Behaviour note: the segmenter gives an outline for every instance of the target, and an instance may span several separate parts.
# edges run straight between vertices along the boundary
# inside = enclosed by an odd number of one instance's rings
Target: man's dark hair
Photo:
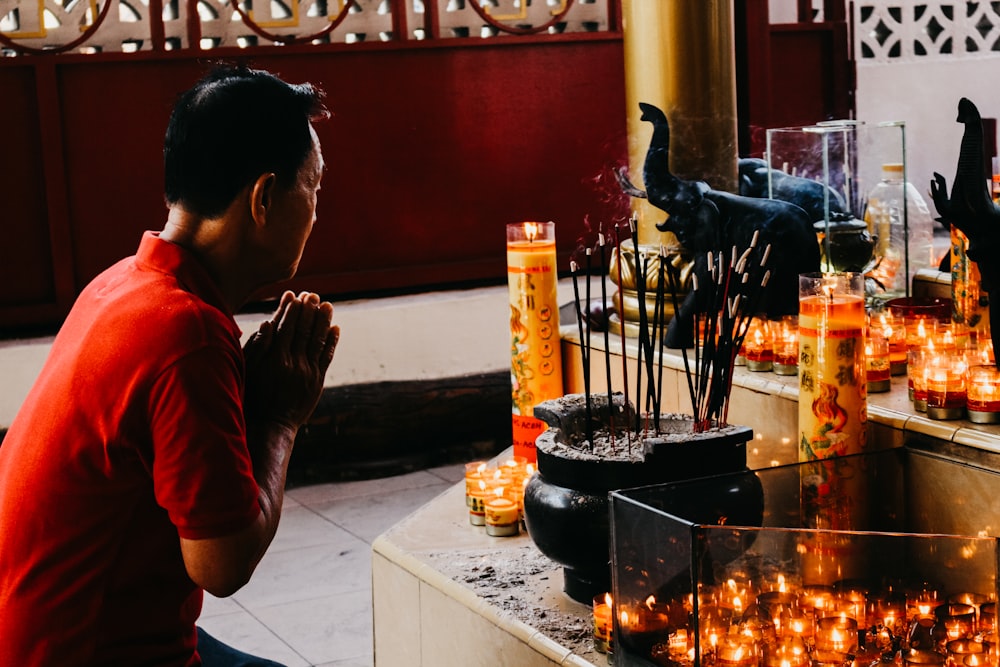
[[[274,172],[279,185],[288,186],[293,183],[312,146],[309,122],[329,115],[322,103],[323,92],[309,84],[288,84],[271,73],[242,66],[218,66],[180,97],[170,118],[164,141],[165,195],[168,204],[179,204],[192,213],[210,218],[221,215],[244,187],[264,173]]]

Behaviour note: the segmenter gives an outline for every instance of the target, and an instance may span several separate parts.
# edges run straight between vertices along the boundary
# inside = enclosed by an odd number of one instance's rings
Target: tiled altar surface
[[[607,658],[588,646],[563,646],[533,624],[505,611],[501,602],[510,589],[531,587],[538,605],[556,615],[574,613],[578,622],[589,623],[589,609],[561,594],[561,574],[557,566],[521,583],[510,582],[509,590],[485,598],[472,583],[476,573],[492,561],[501,561],[519,550],[534,548],[528,537],[491,538],[468,523],[464,502],[464,485],[459,483],[377,538],[373,545],[373,603],[376,664],[428,667],[432,665],[495,666],[607,665]],[[892,447],[915,442],[945,454],[973,460],[984,458],[994,465],[1000,452],[1000,427],[973,424],[966,421],[936,421],[913,411],[907,398],[906,377],[896,377],[891,393],[869,394],[869,446]],[[728,421],[753,427],[755,438],[748,446],[748,465],[755,469],[797,461],[796,449],[798,377],[781,377],[771,372],[753,373],[739,367],[735,375]],[[662,411],[690,412],[682,357],[668,350],[663,358],[665,388]],[[563,356],[566,394],[584,390],[578,340],[573,332],[563,327]],[[635,341],[625,342],[628,370],[622,371],[621,343],[612,342],[612,386],[620,388],[623,374],[635,379]],[[603,341],[593,340],[591,392],[606,390]],[[954,497],[962,477],[938,480],[940,497]],[[635,398],[634,383],[629,394]]]

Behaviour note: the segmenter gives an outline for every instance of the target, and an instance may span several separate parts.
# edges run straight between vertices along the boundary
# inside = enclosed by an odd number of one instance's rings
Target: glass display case
[[[810,126],[767,129],[764,161],[767,171],[765,196],[792,201],[810,213],[820,237],[824,271],[854,271],[871,274],[873,292],[885,292],[888,297],[909,295],[909,284],[918,269],[936,266],[933,243],[933,215],[919,191],[907,182],[905,121],[894,121],[872,124],[856,121],[830,121]]]
[[[996,604],[1000,511],[993,499],[1000,484],[1000,474],[916,450],[900,448],[834,459],[613,492],[611,496],[614,665],[718,665],[722,667],[810,667],[886,663],[972,666],[978,659],[996,665]]]

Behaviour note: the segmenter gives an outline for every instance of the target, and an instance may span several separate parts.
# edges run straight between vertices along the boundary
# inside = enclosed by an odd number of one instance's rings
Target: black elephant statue
[[[756,198],[774,198],[794,204],[805,210],[813,222],[826,219],[828,205],[830,214],[848,214],[849,210],[842,195],[834,189],[817,180],[788,174],[783,171],[769,167],[765,160],[758,158],[740,158],[738,162],[739,180],[739,195]]]
[[[729,253],[734,246],[740,252],[749,247],[755,233],[759,233],[758,246],[771,245],[768,265],[771,275],[762,297],[759,310],[771,318],[798,313],[798,274],[820,271],[820,251],[811,215],[800,206],[786,201],[745,196],[714,190],[704,181],[685,181],[671,173],[669,167],[670,131],[666,115],[654,105],[641,103],[642,119],[653,124],[653,135],[644,161],[643,176],[646,190],[642,191],[632,184],[623,170],[617,175],[623,190],[632,196],[647,198],[650,203],[669,214],[665,221],[656,225],[657,229],[674,233],[681,245],[694,255],[694,271],[700,284],[708,284],[709,272],[706,257],[707,251]],[[664,344],[671,348],[684,348],[693,345],[694,314],[705,312],[707,306],[698,290],[691,290],[670,322]]]

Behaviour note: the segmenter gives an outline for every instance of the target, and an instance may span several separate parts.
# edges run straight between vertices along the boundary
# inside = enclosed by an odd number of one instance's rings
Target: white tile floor
[[[372,667],[373,661],[371,585],[371,543],[378,535],[463,478],[464,466],[458,464],[376,480],[323,484],[288,490],[277,536],[248,584],[230,598],[220,599],[207,595],[199,624],[213,636],[241,650],[277,661],[291,667]]]

